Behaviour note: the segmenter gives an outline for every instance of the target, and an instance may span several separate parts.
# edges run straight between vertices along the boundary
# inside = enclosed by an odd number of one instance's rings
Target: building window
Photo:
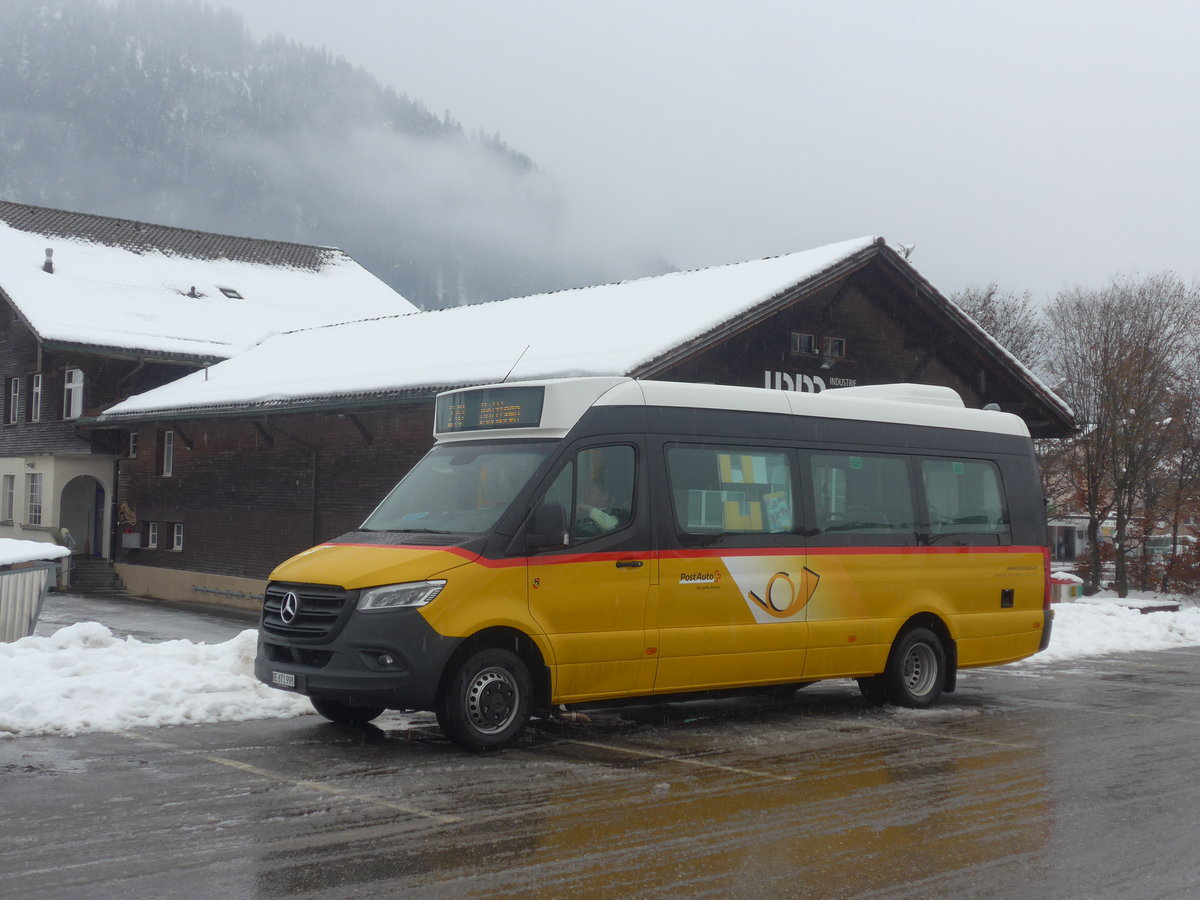
[[[30,473],[26,475],[27,499],[27,510],[26,523],[30,525],[42,525],[42,497],[43,473]]]
[[[184,527],[182,523],[175,523],[173,532],[172,551],[181,551],[183,548]]]
[[[83,405],[83,397],[84,375],[81,369],[67,369],[65,375],[63,417],[67,419],[77,418],[82,415]]]
[[[5,401],[4,420],[6,424],[15,424],[19,421],[20,377],[11,377],[6,379],[5,386]]]
[[[137,458],[138,452],[139,433],[135,431],[129,433],[128,454],[128,458],[133,459]]]
[[[846,339],[838,337],[825,337],[823,340],[823,355],[828,358],[835,359],[843,359],[846,355]]]
[[[0,517],[7,522],[13,522],[15,514],[15,475],[8,474],[3,476],[2,494],[0,494]]]
[[[159,446],[159,474],[165,476],[169,476],[173,474],[173,464],[174,432],[169,429],[160,433]]]
[[[816,335],[799,332],[791,332],[791,353],[794,355],[817,355],[819,346]]]
[[[28,416],[29,422],[39,422],[42,397],[43,379],[43,375],[39,374],[30,375],[29,411]]]
[[[154,549],[158,547],[158,532],[159,530],[157,522],[149,522],[147,525],[147,540],[146,545],[148,549]]]

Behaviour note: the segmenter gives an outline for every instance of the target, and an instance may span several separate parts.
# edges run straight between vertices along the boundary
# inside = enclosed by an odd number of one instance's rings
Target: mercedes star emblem
[[[289,591],[284,596],[281,604],[280,613],[281,620],[285,624],[291,624],[297,617],[299,610],[299,597],[295,592]]]

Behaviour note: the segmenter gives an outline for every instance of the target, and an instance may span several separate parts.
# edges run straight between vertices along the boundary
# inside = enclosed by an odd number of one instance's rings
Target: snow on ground
[[[1128,652],[1157,650],[1186,645],[1200,645],[1200,608],[1179,597],[1151,595],[1119,601],[1110,591],[1092,597],[1070,602],[1055,604],[1055,619],[1049,648],[1022,664],[1042,666],[1061,660],[1109,655]],[[1140,612],[1143,606],[1181,604],[1178,612]]]
[[[257,633],[249,628],[227,642],[211,644],[180,639],[155,642],[116,637],[108,627],[95,622],[76,622],[48,636],[35,636],[0,645],[0,739],[22,735],[66,735],[134,727],[209,723],[298,716],[313,711],[306,698],[267,687],[252,676]],[[1046,675],[1058,661],[1200,644],[1200,608],[1185,600],[1178,612],[1146,612],[1118,605],[1110,594],[1058,605],[1049,649],[1017,665],[1035,668]],[[1140,601],[1181,602],[1177,597],[1145,596]]]
[[[252,628],[221,644],[196,643],[180,639],[147,644],[132,637],[117,639],[108,627],[94,622],[78,622],[47,637],[32,636],[10,643],[0,643],[0,738],[17,735],[51,734],[66,735],[131,727],[209,723],[295,716],[313,711],[306,698],[273,689],[256,681],[253,672],[257,635]]]

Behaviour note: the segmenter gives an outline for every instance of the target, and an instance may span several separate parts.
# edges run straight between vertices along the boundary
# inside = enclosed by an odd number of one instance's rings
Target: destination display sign
[[[455,392],[438,398],[436,408],[436,431],[442,433],[540,426],[545,386],[505,387],[501,386]]]

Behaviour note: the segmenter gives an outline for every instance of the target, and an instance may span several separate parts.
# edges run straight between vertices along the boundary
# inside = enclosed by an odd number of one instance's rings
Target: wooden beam
[[[274,448],[274,438],[272,434],[267,431],[263,424],[255,420],[253,424],[256,430],[268,447],[272,449]]]
[[[193,442],[177,423],[172,423],[172,428],[179,438],[183,443],[188,451],[192,451],[194,449]]]
[[[355,414],[351,413],[345,413],[341,416],[350,421],[359,433],[367,447],[373,445],[373,435]]]

